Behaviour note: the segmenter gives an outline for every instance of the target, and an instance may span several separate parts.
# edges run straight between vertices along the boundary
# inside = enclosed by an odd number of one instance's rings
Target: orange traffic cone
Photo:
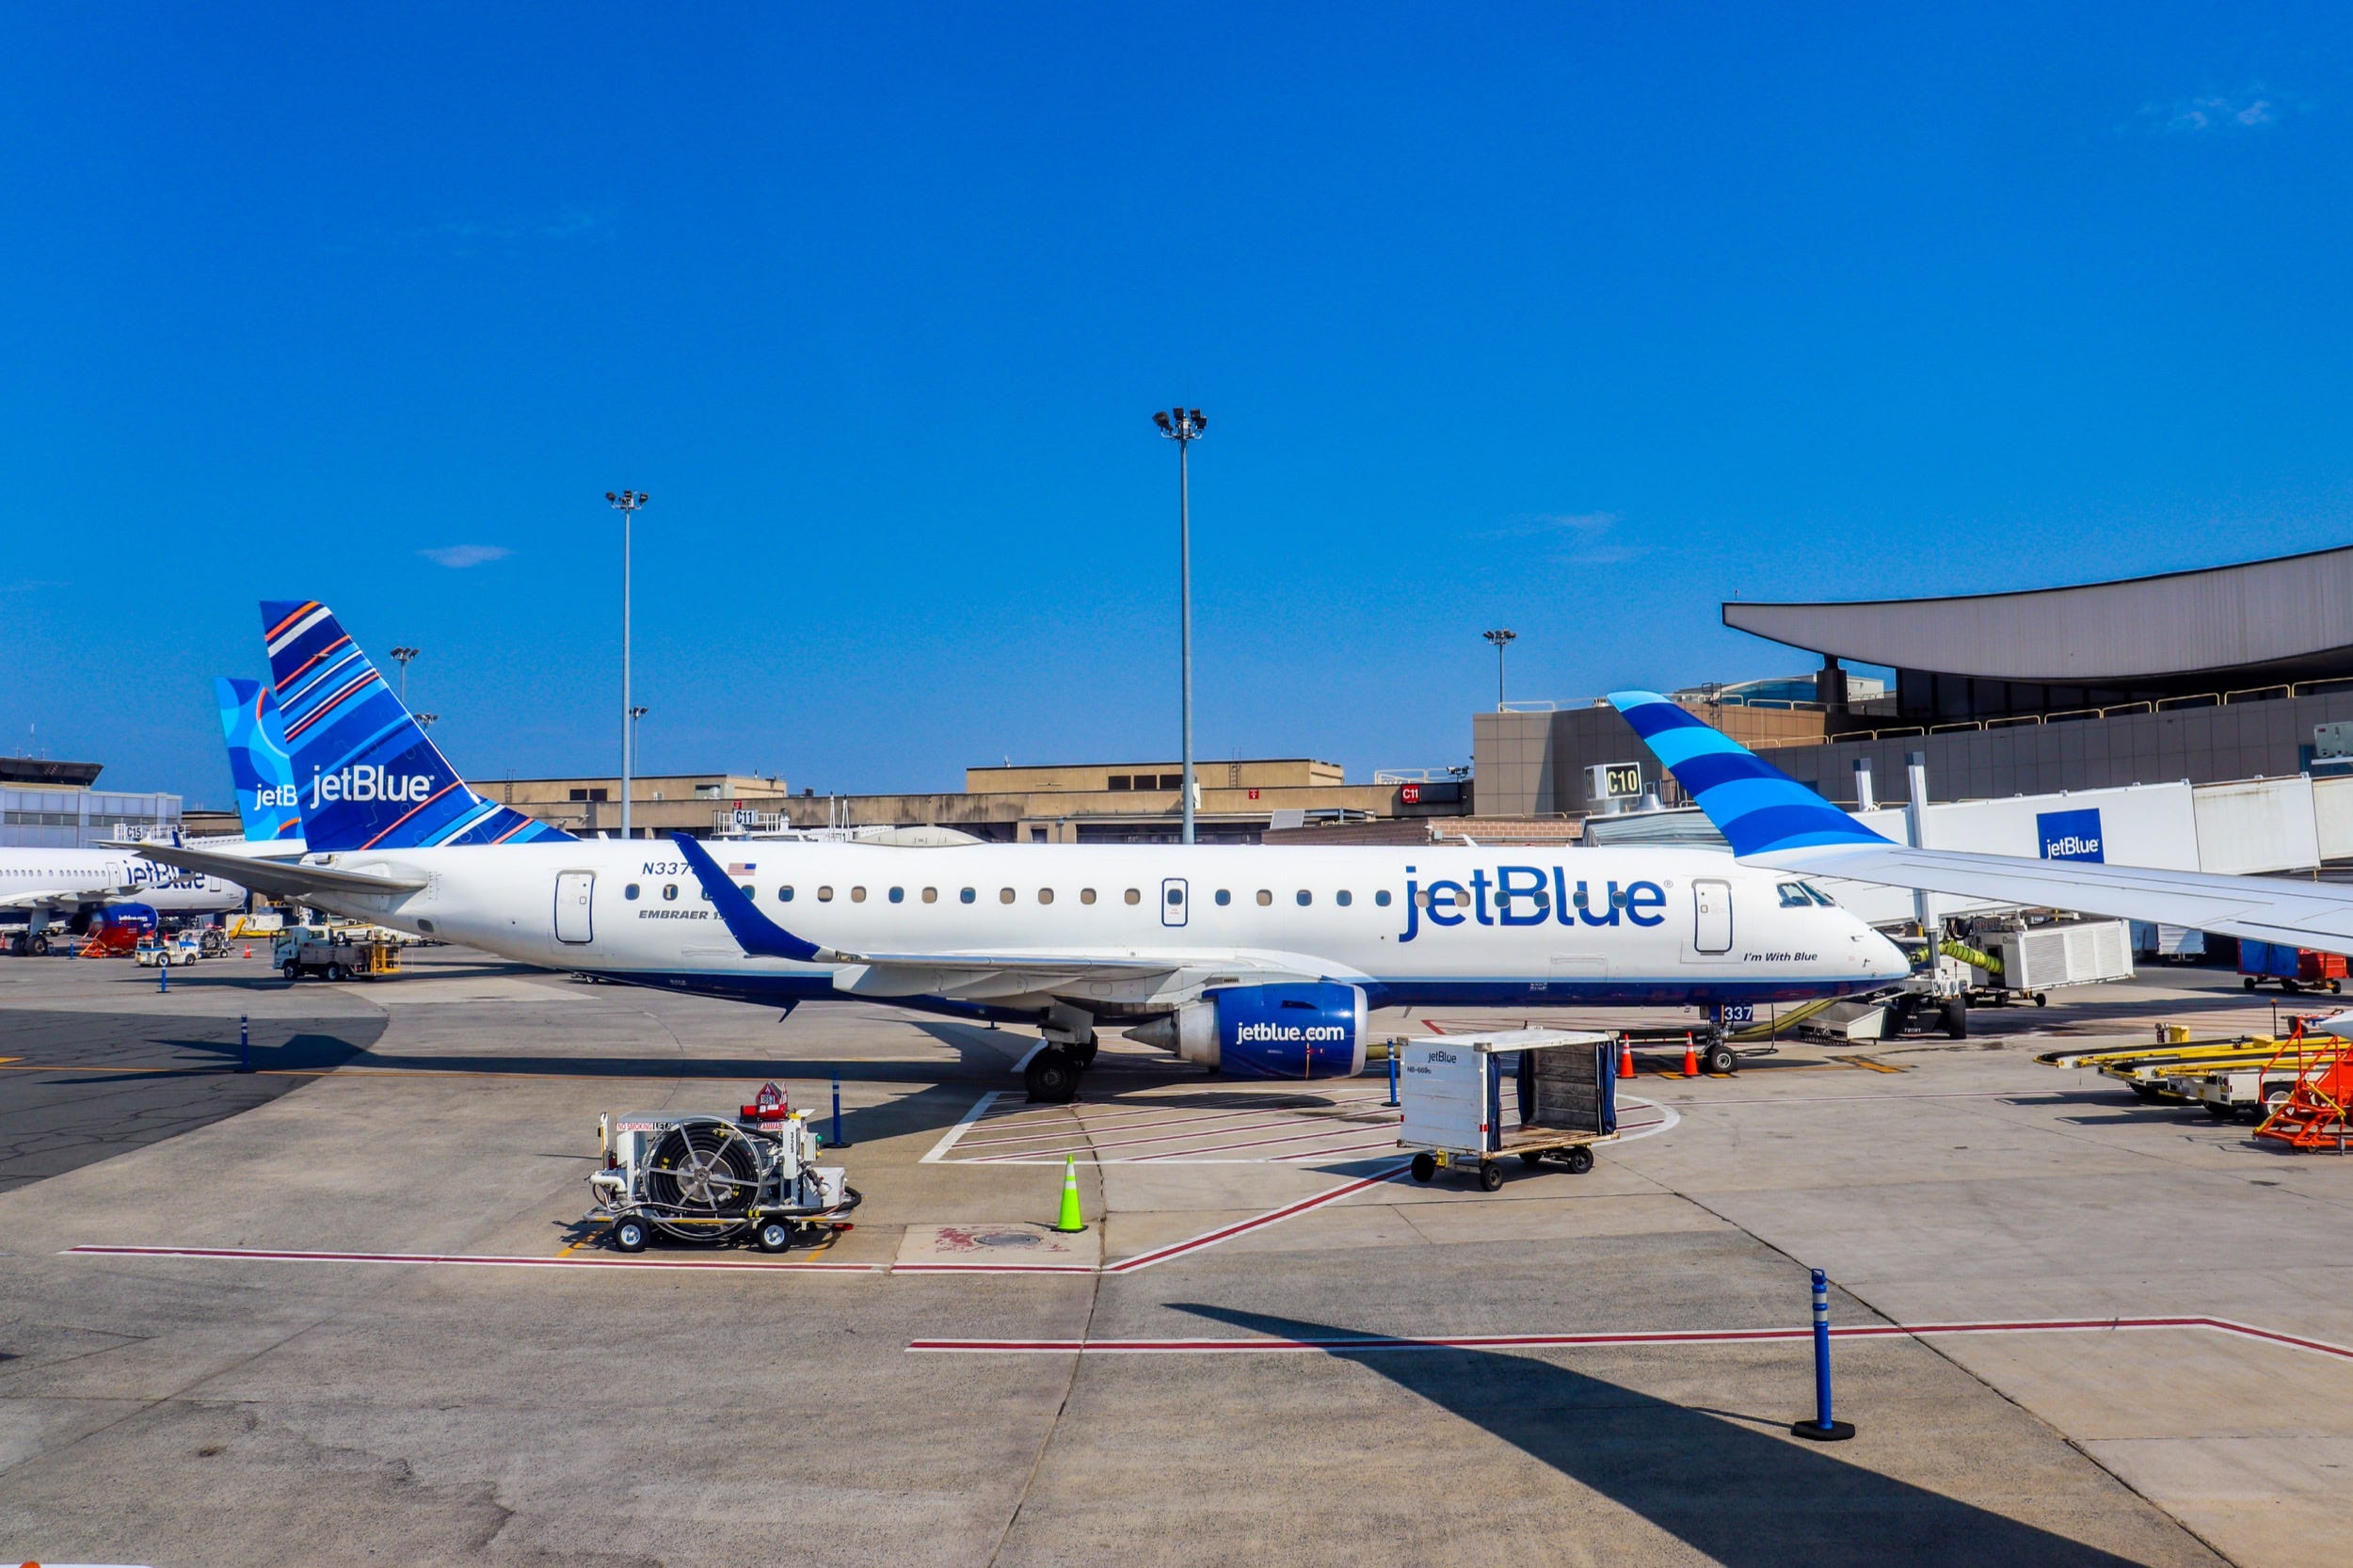
[[[252,950],[248,940],[245,945],[243,951],[243,957],[249,960],[252,956]]]
[[[1687,1031],[1687,1046],[1683,1067],[1683,1076],[1688,1079],[1700,1077],[1701,1069],[1692,1035]]]
[[[1630,1041],[1622,1039],[1622,1048],[1617,1071],[1617,1077],[1622,1080],[1630,1080],[1636,1077],[1636,1072]]]

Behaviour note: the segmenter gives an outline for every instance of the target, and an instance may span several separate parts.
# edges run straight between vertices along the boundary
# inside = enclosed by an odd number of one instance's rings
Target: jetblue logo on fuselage
[[[2099,810],[2092,808],[2038,814],[2037,820],[2041,859],[2050,860],[2105,862],[2104,839]]]
[[[1409,865],[1404,929],[1399,941],[1411,942],[1422,935],[1423,920],[1439,927],[1456,927],[1470,920],[1481,926],[1530,927],[1551,920],[1562,926],[1616,927],[1624,923],[1645,928],[1662,925],[1667,896],[1661,884],[1649,880],[1568,883],[1564,869],[1516,865],[1496,867],[1492,879],[1484,868],[1473,871],[1467,884],[1441,878],[1420,886]]]
[[[427,775],[389,776],[381,767],[363,764],[331,773],[313,774],[309,807],[314,809],[324,802],[345,801],[350,802],[419,803],[430,798],[434,790],[433,779]]]

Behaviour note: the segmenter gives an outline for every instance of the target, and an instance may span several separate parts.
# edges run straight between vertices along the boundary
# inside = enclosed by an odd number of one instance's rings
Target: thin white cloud
[[[1597,536],[1613,528],[1620,520],[1619,514],[1600,511],[1578,513],[1525,513],[1507,518],[1499,528],[1490,531],[1485,536],[1493,538],[1518,538],[1564,535],[1588,537]]]
[[[463,568],[506,558],[514,552],[508,548],[483,544],[462,544],[424,549],[418,552],[420,555],[446,568]]]
[[[2163,135],[2197,135],[2254,130],[2278,124],[2290,114],[2297,112],[2299,105],[2281,102],[2281,97],[2258,84],[2236,95],[2209,94],[2177,100],[2169,104],[2145,104],[2138,118],[2143,125]]]

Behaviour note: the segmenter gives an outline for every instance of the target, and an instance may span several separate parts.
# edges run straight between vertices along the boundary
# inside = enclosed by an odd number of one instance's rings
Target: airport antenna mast
[[[1509,644],[1516,638],[1516,632],[1509,629],[1496,629],[1483,632],[1482,636],[1494,646],[1497,654],[1498,684],[1497,712],[1504,711],[1506,700],[1505,673],[1505,654]]]
[[[1180,502],[1180,635],[1182,760],[1182,843],[1190,845],[1195,842],[1195,778],[1192,710],[1192,616],[1190,581],[1189,445],[1206,431],[1206,419],[1200,410],[1178,408],[1154,413],[1152,417],[1160,435],[1176,442],[1179,450]]]
[[[407,707],[406,695],[406,677],[408,664],[421,651],[414,647],[403,646],[391,648],[389,656],[400,665],[399,696],[403,706]]]
[[[620,792],[620,827],[623,840],[632,838],[632,744],[634,720],[632,713],[631,669],[631,534],[634,511],[642,507],[648,500],[647,493],[625,490],[605,492],[608,504],[623,515],[623,550],[622,571],[623,603],[622,647],[623,725]]]

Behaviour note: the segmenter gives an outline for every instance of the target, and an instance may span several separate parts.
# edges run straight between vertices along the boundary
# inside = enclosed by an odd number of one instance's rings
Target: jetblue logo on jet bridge
[[[2037,820],[2042,859],[2105,863],[2104,840],[2099,809],[2088,808],[2039,814]]]
[[[1416,868],[1407,866],[1406,926],[1398,940],[1410,943],[1422,935],[1423,920],[1439,927],[1456,927],[1470,920],[1481,926],[1530,927],[1551,920],[1562,926],[1614,927],[1624,923],[1645,928],[1662,925],[1667,899],[1663,887],[1651,879],[1592,885],[1582,880],[1569,884],[1564,869],[1517,865],[1497,866],[1492,878],[1484,868],[1473,871],[1466,884],[1447,879],[1433,880],[1424,887],[1413,879]]]
[[[433,778],[425,775],[389,776],[383,768],[364,763],[330,774],[313,774],[309,808],[315,809],[324,802],[344,801],[355,802],[420,803],[431,797],[434,790]]]

